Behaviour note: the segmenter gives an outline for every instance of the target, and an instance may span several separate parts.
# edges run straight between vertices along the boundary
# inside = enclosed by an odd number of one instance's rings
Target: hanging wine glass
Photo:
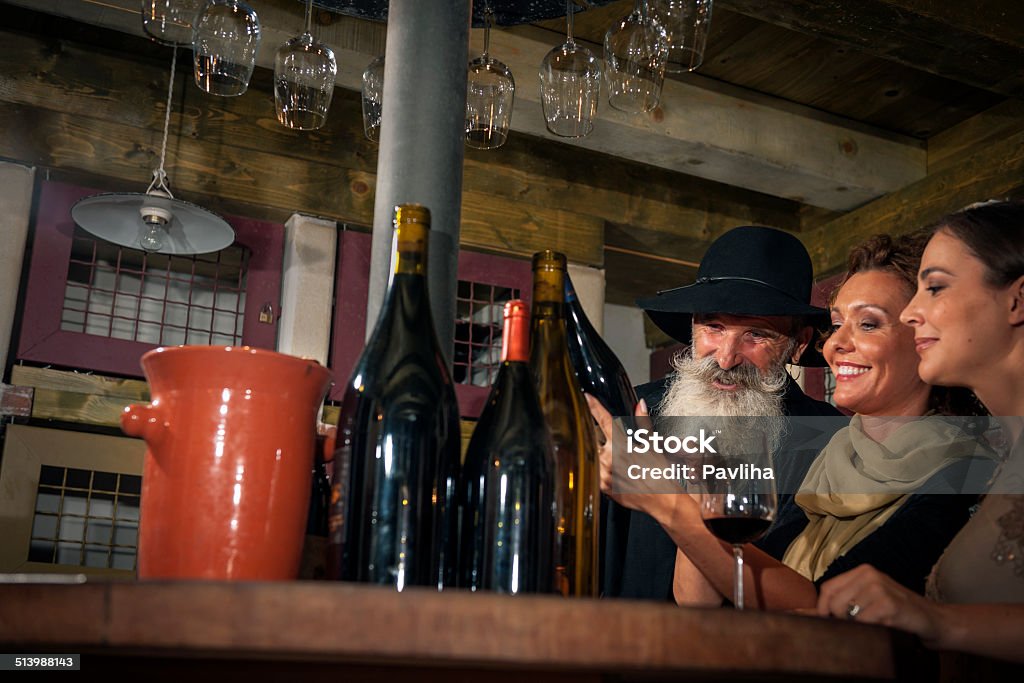
[[[144,31],[152,38],[158,42],[169,45],[188,45],[192,43],[193,22],[202,4],[201,0],[141,0],[141,14]]]
[[[609,90],[609,103],[613,108],[629,113],[640,113],[652,111],[659,104],[668,53],[668,44],[665,29],[648,15],[647,0],[636,0],[634,11],[609,29],[604,39],[605,72]]]
[[[576,44],[574,39],[573,0],[566,0],[567,20],[567,40],[563,45],[553,48],[545,57],[540,68],[541,100],[547,128],[553,134],[564,137],[583,137],[591,132],[600,94],[601,71],[598,60],[590,50]]]
[[[711,21],[713,0],[652,0],[651,9],[651,16],[665,28],[669,47],[669,52],[666,67],[666,73],[681,73],[695,70],[702,64]]]
[[[311,32],[312,0],[306,0],[304,32],[281,45],[276,52],[274,80],[275,102],[278,121],[284,126],[299,130],[314,130],[320,128],[326,120],[334,90],[337,67],[335,56],[331,48],[315,39]]]
[[[362,75],[362,82],[361,93],[364,133],[368,140],[375,142],[379,141],[382,116],[383,86],[385,63],[385,55],[380,55],[367,66]]]
[[[510,125],[515,89],[514,79],[510,70],[505,64],[489,56],[489,39],[493,12],[487,6],[485,13],[484,47],[481,55],[470,62],[468,68],[465,137],[467,146],[482,149],[496,149],[505,143]]]
[[[194,75],[197,86],[207,93],[222,96],[237,96],[246,92],[255,64],[255,58],[261,35],[258,17],[252,8],[240,0],[206,0],[205,5],[196,18],[193,27]]]

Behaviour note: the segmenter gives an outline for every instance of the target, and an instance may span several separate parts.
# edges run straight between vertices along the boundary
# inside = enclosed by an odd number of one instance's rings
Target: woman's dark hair
[[[855,274],[870,271],[891,272],[903,281],[906,293],[910,298],[916,291],[921,258],[925,247],[935,231],[934,225],[905,234],[897,236],[877,234],[852,248],[848,256],[846,274],[830,294],[829,307],[833,305],[841,287]],[[970,390],[960,387],[931,386],[928,409],[950,416],[985,416],[989,413]],[[822,335],[822,344],[830,335],[830,331]]]
[[[1005,287],[1024,274],[1024,201],[993,201],[973,205],[965,209],[948,215],[928,228],[933,232],[938,231],[945,232],[962,242],[986,267],[985,279],[988,284],[995,287]]]

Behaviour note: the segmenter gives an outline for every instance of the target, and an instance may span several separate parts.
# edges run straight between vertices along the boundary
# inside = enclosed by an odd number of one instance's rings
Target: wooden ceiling
[[[511,66],[518,85],[511,143],[496,154],[467,150],[467,170],[482,164],[575,182],[572,174],[585,175],[588,186],[623,192],[629,205],[603,215],[608,300],[624,304],[657,288],[685,283],[710,240],[739,221],[773,224],[798,233],[808,246],[820,275],[840,269],[848,246],[872,231],[908,229],[978,198],[1018,193],[1024,182],[1024,32],[1020,0],[716,0],[704,64],[696,73],[669,77],[661,107],[648,116],[629,117],[602,106],[594,135],[579,141],[564,141],[545,132],[534,75],[544,54],[564,39],[562,18],[493,31],[492,54]],[[317,17],[319,37],[334,46],[339,60],[339,85],[355,92],[364,65],[384,50],[385,26],[320,10]],[[137,0],[0,0],[7,3],[141,36]],[[295,0],[253,0],[264,26],[264,44],[277,45],[298,32],[302,6]],[[576,14],[576,36],[600,56],[605,30],[631,10],[634,0],[622,0]],[[614,157],[617,176],[603,177],[592,169],[574,169],[572,159],[581,150]],[[481,49],[482,31],[472,31],[471,52]],[[270,50],[261,50],[259,64],[272,67]]]
[[[924,140],[1001,101],[1005,97],[970,84],[982,82],[982,74],[967,76],[961,82],[923,70],[923,64],[910,65],[881,56],[882,49],[866,51],[856,43],[869,29],[854,25],[846,35],[834,30],[829,38],[821,34],[824,22],[800,32],[793,28],[801,8],[843,5],[842,25],[863,21],[870,5],[888,5],[894,9],[900,4],[867,1],[819,2],[784,0],[743,1],[716,0],[704,62],[697,75],[904,135]],[[602,44],[605,30],[632,8],[632,0],[624,0],[579,14],[575,22],[577,37],[596,45]],[[1016,11],[1024,9],[1017,0],[1002,2],[977,3]],[[564,31],[564,21],[554,20],[539,25],[554,31]],[[1007,81],[1017,75],[1017,95],[1024,94],[1024,79],[1019,74],[1005,73]],[[1020,45],[1016,70],[1024,69],[1024,43]],[[954,38],[952,26],[934,39]],[[937,0],[928,3],[933,6],[963,4]],[[686,75],[675,78],[685,82]]]

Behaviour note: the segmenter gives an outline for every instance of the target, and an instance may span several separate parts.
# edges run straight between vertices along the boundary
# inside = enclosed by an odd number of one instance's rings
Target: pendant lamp
[[[169,187],[164,167],[177,51],[176,46],[172,59],[159,167],[153,171],[152,181],[145,193],[108,193],[90,196],[79,201],[70,209],[74,221],[86,231],[101,239],[122,246],[160,254],[200,254],[218,251],[231,245],[234,240],[234,231],[224,219],[209,210],[174,197]]]

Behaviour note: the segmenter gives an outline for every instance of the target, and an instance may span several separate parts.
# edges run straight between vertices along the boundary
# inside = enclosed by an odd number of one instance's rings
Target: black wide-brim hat
[[[692,284],[659,292],[653,297],[638,299],[637,303],[661,330],[681,343],[690,344],[693,314],[710,314],[715,313],[756,316],[800,316],[815,329],[815,335],[797,363],[808,368],[827,365],[817,347],[820,333],[830,321],[826,309],[810,305],[813,282],[813,270],[810,258],[803,244],[794,236],[781,230],[758,226],[742,226],[726,232],[711,244],[700,263],[696,281]]]

